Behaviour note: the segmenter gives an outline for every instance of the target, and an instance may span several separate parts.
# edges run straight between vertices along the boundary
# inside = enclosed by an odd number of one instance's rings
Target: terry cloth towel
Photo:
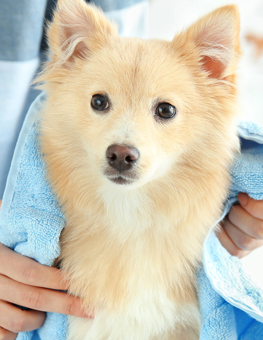
[[[39,145],[37,124],[40,110],[45,100],[45,94],[41,94],[31,106],[19,138],[7,183],[0,215],[0,242],[20,253],[33,258],[43,264],[50,266],[60,253],[59,236],[66,222],[60,207],[45,177],[45,167],[39,152]],[[238,259],[229,255],[227,251],[223,248],[212,230],[204,243],[204,257],[203,266],[198,273],[198,293],[202,318],[201,340],[263,340],[263,291],[259,286],[247,273]],[[255,199],[263,199],[263,128],[251,122],[244,122],[239,124],[239,130],[242,146],[242,153],[237,158],[232,170],[233,183],[224,214],[229,210],[230,204],[236,202],[238,192],[246,192]],[[48,312],[44,326],[38,330],[19,334],[17,340],[65,340],[67,331],[67,316]]]
[[[229,254],[222,246],[212,229],[206,239],[203,248],[203,265],[198,274],[198,294],[202,319],[202,324],[200,340],[263,340],[263,288],[250,275],[243,266],[242,262],[237,258]],[[244,192],[249,194],[249,196],[257,200],[263,200],[263,127],[251,122],[240,122],[238,130],[240,136],[241,146],[241,154],[236,158],[235,163],[232,168],[232,185],[230,189],[229,197],[225,205],[224,213],[221,219],[227,214],[233,204],[237,202],[237,196],[239,192]]]

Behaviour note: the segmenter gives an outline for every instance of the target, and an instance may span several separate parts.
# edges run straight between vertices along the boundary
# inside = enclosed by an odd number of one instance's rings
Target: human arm
[[[63,281],[61,271],[55,268],[42,265],[31,259],[25,256],[20,255],[1,244],[0,245],[0,339],[7,340],[11,340],[15,339],[18,332],[30,331],[38,328],[42,326],[45,320],[45,315],[44,311],[54,312],[82,317],[91,317],[91,315],[87,315],[82,311],[80,299],[55,290],[67,290],[67,284]],[[20,305],[29,308],[29,310],[23,310],[12,304]]]
[[[228,214],[221,224],[221,229],[217,235],[222,245],[227,249],[230,254],[241,258],[249,254],[250,252],[263,245],[263,200],[254,200],[245,193],[239,193],[238,198],[240,205],[233,206]]]

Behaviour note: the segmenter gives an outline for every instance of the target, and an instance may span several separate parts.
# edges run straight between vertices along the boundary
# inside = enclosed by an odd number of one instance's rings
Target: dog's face
[[[177,55],[169,50],[169,44],[157,42],[144,42],[125,39],[118,44],[113,54],[111,46],[101,50],[82,66],[77,78],[79,84],[75,92],[76,98],[81,98],[81,102],[74,114],[74,121],[78,123],[76,131],[81,133],[83,146],[87,152],[87,156],[98,174],[107,180],[118,185],[129,185],[138,186],[157,178],[168,172],[180,158],[180,153],[185,153],[192,144],[196,134],[195,116],[202,107],[196,107],[203,98],[197,94],[192,76]]]
[[[97,175],[111,185],[128,188],[138,187],[180,169],[179,164],[194,158],[198,167],[210,146],[215,148],[213,135],[217,129],[221,129],[232,114],[231,102],[233,77],[239,49],[237,38],[238,24],[233,7],[229,7],[201,20],[187,31],[175,37],[172,42],[121,38],[117,35],[115,28],[98,11],[79,0],[65,0],[56,14],[54,23],[49,32],[50,43],[54,53],[53,64],[48,75],[50,82],[55,84],[57,97],[61,98],[59,104],[66,119],[62,123],[72,141],[78,144],[83,156]],[[225,102],[226,94],[230,99]]]

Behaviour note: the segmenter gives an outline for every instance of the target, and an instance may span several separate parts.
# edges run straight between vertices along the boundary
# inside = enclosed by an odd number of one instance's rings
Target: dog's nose
[[[125,145],[116,145],[118,144],[109,146],[106,152],[106,156],[108,160],[109,165],[120,172],[128,170],[130,170],[139,158],[139,152],[136,148]]]

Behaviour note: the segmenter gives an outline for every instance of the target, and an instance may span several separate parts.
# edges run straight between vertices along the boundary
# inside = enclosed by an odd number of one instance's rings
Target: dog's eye
[[[161,118],[168,119],[172,118],[176,115],[177,111],[176,107],[168,103],[161,103],[157,106],[156,111],[156,115],[160,117]]]
[[[108,98],[104,95],[99,94],[95,94],[94,96],[93,94],[91,101],[91,105],[93,109],[99,111],[103,111],[109,109],[109,102]]]

